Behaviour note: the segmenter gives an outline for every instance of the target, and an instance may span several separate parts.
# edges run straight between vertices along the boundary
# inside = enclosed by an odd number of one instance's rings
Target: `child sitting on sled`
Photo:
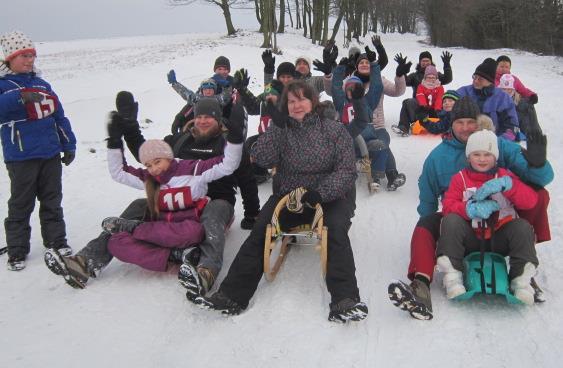
[[[534,303],[534,292],[530,284],[531,278],[535,275],[538,264],[535,247],[535,236],[532,226],[525,220],[518,217],[516,210],[526,210],[535,206],[538,198],[537,193],[511,172],[496,165],[499,154],[497,137],[492,131],[482,130],[472,134],[467,141],[466,152],[469,166],[453,176],[443,200],[443,216],[440,239],[437,248],[437,263],[444,276],[444,284],[448,298],[451,299],[467,292],[463,282],[463,259],[467,254],[479,250],[482,239],[486,240],[486,251],[493,251],[509,258],[509,277],[511,289],[515,297],[524,303],[530,305]],[[488,223],[487,228],[478,225],[480,221]]]
[[[411,127],[411,131],[413,135],[423,134],[428,133],[437,135],[448,132],[451,126],[451,112],[456,102],[460,97],[455,90],[447,90],[442,97],[442,110],[438,111],[435,117],[427,116],[422,119],[416,121]]]

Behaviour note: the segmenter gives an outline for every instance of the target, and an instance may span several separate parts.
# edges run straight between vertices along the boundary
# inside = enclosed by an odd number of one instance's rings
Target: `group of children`
[[[167,80],[187,103],[174,121],[172,132],[183,131],[192,119],[212,119],[223,122],[227,132],[224,155],[204,161],[175,159],[172,149],[165,141],[149,140],[140,147],[139,158],[145,168],[134,168],[126,164],[123,155],[122,133],[110,122],[108,126],[108,166],[112,178],[118,182],[146,191],[149,212],[146,221],[130,221],[113,216],[102,221],[104,230],[112,234],[108,248],[113,255],[125,262],[133,263],[150,270],[164,271],[174,254],[184,257],[200,242],[205,232],[198,219],[206,203],[207,184],[231,173],[238,167],[246,136],[245,107],[249,114],[261,114],[260,131],[266,130],[270,121],[266,104],[277,104],[287,85],[295,78],[301,78],[333,97],[335,112],[326,111],[344,124],[352,124],[348,130],[353,137],[362,136],[370,150],[373,178],[378,181],[386,177],[388,190],[395,190],[405,183],[405,176],[397,171],[394,158],[389,147],[390,137],[381,121],[383,94],[394,95],[386,89],[390,82],[381,77],[381,70],[387,65],[387,56],[379,38],[372,38],[377,53],[366,47],[366,53],[352,52],[336,66],[338,51],[335,45],[326,46],[322,61],[313,63],[326,75],[312,78],[309,58],[299,57],[295,64],[286,62],[279,64],[273,80],[275,60],[269,50],[263,53],[265,92],[256,98],[248,89],[249,78],[246,70],[241,69],[231,78],[229,59],[218,57],[214,66],[215,75],[203,81],[195,93],[178,82],[172,69]],[[36,52],[33,42],[21,32],[11,32],[0,37],[4,57],[0,65],[0,118],[3,152],[11,183],[11,191],[5,223],[9,270],[22,270],[30,249],[30,218],[36,197],[40,203],[41,231],[45,247],[51,249],[45,259],[49,267],[60,268],[53,272],[64,273],[64,263],[58,258],[72,252],[67,243],[62,209],[61,164],[69,165],[74,159],[76,140],[58,97],[41,77],[34,64]],[[535,192],[511,173],[496,166],[498,156],[497,135],[485,129],[471,135],[466,146],[468,167],[453,177],[443,202],[442,237],[437,252],[439,266],[445,273],[444,281],[449,299],[465,292],[462,277],[464,255],[473,249],[479,237],[488,237],[495,243],[495,250],[510,257],[510,277],[515,296],[529,305],[534,301],[529,281],[538,265],[532,228],[526,221],[518,219],[514,210],[533,207]],[[449,132],[452,123],[450,113],[461,96],[455,90],[444,91],[435,66],[429,63],[424,70],[424,78],[415,90],[420,110],[419,126],[434,134]],[[532,104],[537,103],[537,94],[525,88],[510,71],[510,58],[503,56],[498,59],[496,84],[510,95],[517,105],[523,96]],[[354,125],[354,102],[362,101],[371,118],[358,127]],[[405,77],[411,65],[401,55],[397,55],[396,83],[402,83],[404,93]],[[487,236],[477,224],[485,222],[492,231]],[[256,167],[257,175],[269,175],[263,171]],[[252,137],[245,141],[252,148]],[[116,114],[123,113],[118,106]]]

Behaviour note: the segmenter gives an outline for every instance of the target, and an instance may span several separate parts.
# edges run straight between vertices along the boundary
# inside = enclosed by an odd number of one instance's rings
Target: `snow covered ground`
[[[392,146],[400,170],[407,175],[407,183],[401,190],[368,195],[364,181],[358,183],[357,210],[350,233],[355,256],[360,291],[370,310],[368,319],[358,324],[338,325],[327,321],[329,297],[319,271],[317,254],[311,249],[293,249],[275,283],[262,281],[246,313],[227,319],[216,313],[200,310],[187,302],[183,288],[176,282],[176,269],[160,275],[114,260],[97,280],[91,281],[85,290],[73,290],[45,267],[36,210],[33,216],[32,252],[24,272],[10,272],[0,266],[0,355],[5,367],[105,367],[261,367],[267,365],[275,367],[556,367],[563,338],[563,296],[563,251],[561,247],[563,206],[559,177],[550,185],[552,241],[538,246],[541,271],[538,279],[549,301],[533,307],[507,305],[501,298],[478,298],[462,303],[447,301],[438,279],[431,285],[435,318],[430,322],[414,320],[393,306],[387,298],[387,285],[391,279],[406,278],[411,233],[417,220],[417,181],[425,155],[439,142],[439,137],[393,137]],[[76,251],[99,233],[102,218],[118,214],[130,201],[144,194],[113,182],[106,171],[105,114],[113,108],[115,94],[122,89],[132,91],[140,104],[139,118],[154,121],[143,130],[146,138],[163,138],[183,103],[166,81],[166,73],[174,67],[179,81],[193,88],[211,74],[214,59],[221,54],[230,58],[233,71],[241,66],[250,69],[252,91],[260,92],[262,78],[261,35],[248,31],[231,39],[218,34],[196,34],[40,43],[37,64],[60,97],[78,138],[77,160],[64,170],[64,205],[69,241]],[[485,57],[506,54],[513,59],[513,72],[539,95],[538,116],[549,140],[549,157],[556,173],[563,172],[560,88],[563,84],[563,59],[512,50],[468,50],[459,48],[451,50],[454,81],[447,87],[456,88],[470,83],[473,70]],[[394,77],[393,55],[400,51],[416,64],[419,52],[428,48],[441,71],[440,48],[428,47],[418,35],[383,34],[382,39],[391,61],[383,73],[389,80]],[[276,64],[304,55],[320,59],[322,49],[294,33],[277,36],[284,55],[276,57]],[[237,203],[235,222],[228,235],[222,279],[247,233],[239,227],[243,208]],[[402,98],[385,98],[385,108],[388,127],[397,121]],[[10,183],[5,172],[0,178],[0,218],[6,217]],[[269,183],[259,186],[262,202],[271,193]],[[249,122],[250,133],[256,132],[258,119],[252,116]]]

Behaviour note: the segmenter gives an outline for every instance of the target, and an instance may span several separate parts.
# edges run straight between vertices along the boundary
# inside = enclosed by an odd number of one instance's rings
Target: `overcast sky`
[[[5,5],[0,14],[0,34],[15,30],[19,30],[27,34],[35,41],[48,41],[125,36],[203,32],[227,32],[221,9],[215,5],[204,4],[200,2],[188,6],[174,7],[167,5],[167,0],[11,0],[8,9]],[[259,28],[253,10],[239,11],[233,13],[233,21],[235,28]]]

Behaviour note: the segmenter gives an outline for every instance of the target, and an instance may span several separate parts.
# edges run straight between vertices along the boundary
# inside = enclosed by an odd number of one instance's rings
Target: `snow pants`
[[[326,280],[327,288],[331,296],[332,302],[336,303],[346,298],[359,298],[359,292],[355,275],[355,267],[352,249],[348,235],[348,231],[351,225],[351,205],[346,202],[351,199],[345,198],[322,204],[324,216],[324,225],[328,227],[328,258]],[[242,245],[220,287],[220,291],[243,307],[247,306],[256,289],[263,274],[263,260],[266,226],[271,220],[276,205],[281,198],[280,196],[272,195],[261,209],[251,233]]]
[[[436,266],[436,243],[440,235],[440,225],[442,218],[442,213],[436,213],[423,217],[419,220],[414,230],[411,240],[411,257],[407,275],[412,280],[417,272],[429,276],[432,280],[435,264]],[[538,196],[538,201],[535,207],[529,210],[522,211],[518,211],[520,218],[524,219],[533,227],[535,234],[535,241],[538,243],[551,240],[549,223],[547,213],[547,208],[550,200],[549,193],[544,188],[537,190]]]
[[[491,239],[483,240],[478,238],[470,222],[456,214],[449,214],[441,220],[441,232],[436,251],[438,257],[442,255],[448,256],[454,268],[460,271],[464,271],[463,258],[470,253],[480,251],[481,243],[485,240],[485,251],[491,251],[509,257],[509,280],[514,279],[522,274],[526,263],[530,262],[537,267],[539,263],[536,253],[533,228],[527,221],[521,218],[517,218],[503,225],[493,233]]]
[[[63,216],[62,201],[62,167],[60,155],[58,154],[48,159],[35,159],[23,161],[6,163],[10,184],[11,195],[8,201],[8,215],[4,222],[7,246],[9,256],[26,256],[30,251],[30,239],[31,235],[30,218],[35,206],[36,197],[40,204],[39,216],[44,247],[59,248],[67,245],[65,224]]]
[[[390,138],[389,134],[385,128],[374,129],[373,125],[370,124],[363,130],[361,134],[365,141],[370,155],[372,175],[376,172],[388,172],[386,171],[396,170],[396,162],[390,147]],[[377,144],[370,143],[378,140]]]
[[[416,120],[416,113],[418,106],[418,101],[414,98],[411,98],[403,100],[401,109],[400,114],[399,127],[404,131],[408,131],[410,127],[411,123],[412,123]]]

